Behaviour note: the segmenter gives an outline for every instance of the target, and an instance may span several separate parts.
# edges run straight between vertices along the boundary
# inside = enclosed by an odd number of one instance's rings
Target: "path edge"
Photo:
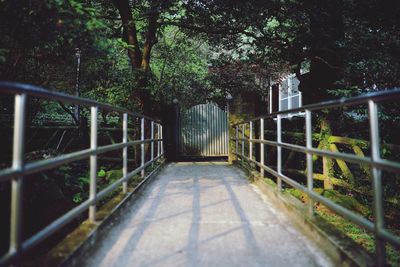
[[[112,198],[100,208],[96,216],[97,222],[92,224],[89,220],[86,220],[82,223],[53,248],[43,257],[33,264],[36,266],[79,266],[82,257],[83,257],[94,248],[94,244],[101,241],[105,236],[107,232],[111,230],[117,220],[123,215],[127,208],[139,198],[150,183],[152,183],[159,172],[164,169],[167,164],[164,159],[157,168],[145,177],[146,178],[133,188],[128,188],[128,193],[124,194],[121,192]]]
[[[307,206],[291,195],[287,193],[279,192],[276,187],[267,183],[266,179],[262,179],[259,172],[253,171],[247,168],[239,161],[233,161],[233,165],[244,172],[247,179],[253,184],[259,188],[261,192],[271,199],[274,203],[286,213],[297,228],[319,247],[323,249],[332,260],[341,266],[374,266],[374,260],[366,250],[361,246],[331,225],[323,219],[319,217],[310,218],[307,214]]]

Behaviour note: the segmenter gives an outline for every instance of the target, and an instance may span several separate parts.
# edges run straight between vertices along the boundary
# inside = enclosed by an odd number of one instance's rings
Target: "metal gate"
[[[228,118],[227,113],[214,104],[209,103],[194,106],[186,110],[180,112],[179,121],[179,154],[183,157],[211,157],[228,156]]]

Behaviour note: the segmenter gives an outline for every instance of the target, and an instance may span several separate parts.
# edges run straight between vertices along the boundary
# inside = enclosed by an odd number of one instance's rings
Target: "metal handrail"
[[[163,157],[164,153],[162,127],[158,120],[121,108],[91,100],[48,90],[32,85],[7,82],[0,82],[0,93],[13,94],[15,98],[13,136],[13,150],[12,167],[0,170],[0,182],[11,181],[11,201],[10,240],[9,251],[0,258],[0,266],[11,262],[49,236],[85,211],[89,209],[89,218],[92,222],[96,222],[96,203],[121,185],[124,193],[128,193],[128,180],[140,173],[143,178],[147,180],[151,173],[145,177],[145,169]],[[29,163],[24,163],[24,152],[26,105],[27,96],[33,96],[51,100],[56,100],[90,107],[91,118],[90,123],[90,148],[50,158]],[[90,170],[89,199],[69,211],[26,240],[22,240],[22,186],[25,176],[89,157],[90,159]],[[122,149],[123,174],[121,178],[109,185],[100,192],[96,192],[97,182],[97,155]],[[98,147],[97,143],[98,129],[98,108],[119,113],[122,118],[122,142]],[[141,145],[141,166],[128,173],[128,146]],[[128,116],[140,118],[141,135],[139,140],[128,141]],[[151,122],[150,138],[145,140],[145,119]],[[150,160],[145,160],[145,143],[151,143],[151,151]],[[157,143],[157,151],[155,151],[154,143]]]
[[[389,90],[370,93],[350,98],[342,98],[333,100],[325,101],[313,104],[306,105],[301,107],[289,110],[279,111],[255,117],[247,121],[246,122],[255,121],[262,119],[277,117],[277,115],[286,115],[290,113],[303,112],[307,110],[313,111],[316,110],[320,110],[338,107],[348,106],[360,104],[365,104],[368,100],[372,100],[376,103],[392,99],[393,97],[398,98],[400,95],[400,88],[396,88]],[[239,122],[240,123],[232,124],[232,126],[240,125],[245,122]]]
[[[236,134],[235,138],[231,138],[235,143],[235,149],[234,154],[243,160],[253,163],[259,167],[263,178],[265,171],[277,178],[277,187],[280,192],[282,189],[282,181],[303,192],[308,195],[309,199],[308,204],[308,211],[310,216],[314,216],[314,201],[320,202],[338,214],[362,227],[375,235],[376,245],[376,262],[378,266],[386,266],[386,242],[400,249],[400,237],[396,235],[384,226],[383,201],[381,175],[382,170],[389,171],[398,174],[400,173],[400,163],[395,161],[381,158],[380,149],[378,103],[387,100],[400,99],[400,88],[395,90],[373,93],[351,98],[345,98],[309,105],[294,109],[276,112],[251,119],[233,125]],[[373,183],[374,213],[375,221],[373,222],[339,205],[325,197],[313,191],[313,155],[323,156],[334,159],[338,159],[360,164],[368,164],[372,170]],[[334,152],[312,147],[312,111],[315,111],[359,104],[368,104],[370,133],[371,157],[363,157],[343,152]],[[307,176],[307,186],[304,186],[282,173],[282,148],[306,154]],[[282,120],[288,113],[305,112],[306,142],[305,146],[282,142]],[[277,163],[276,170],[269,167],[264,164],[264,145],[266,144],[277,148]],[[272,140],[264,139],[264,118],[273,118],[276,129],[277,136],[276,140]],[[252,147],[254,143],[260,144],[260,162],[253,159],[253,151]],[[260,121],[260,139],[253,138],[253,125],[255,121]],[[245,142],[249,144],[249,156],[245,155]],[[247,125],[249,125],[250,134],[248,138],[244,134]],[[241,142],[241,151],[239,151],[239,142]],[[241,128],[241,138],[239,135],[239,128]]]
[[[129,115],[154,121],[159,123],[159,121],[145,115],[134,112],[124,108],[114,106],[109,104],[103,103],[93,100],[79,97],[58,92],[29,84],[17,83],[12,82],[0,81],[0,93],[21,94],[25,93],[29,95],[51,100],[57,100],[74,104],[78,105],[93,106],[97,106],[98,108],[121,113],[126,113]]]

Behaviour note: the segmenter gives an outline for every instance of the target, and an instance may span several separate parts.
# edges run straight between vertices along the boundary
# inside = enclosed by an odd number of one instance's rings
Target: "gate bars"
[[[235,153],[242,161],[246,160],[260,167],[260,171],[263,178],[264,170],[277,178],[277,187],[280,192],[282,188],[281,180],[309,196],[308,211],[309,215],[313,217],[314,211],[314,201],[320,202],[335,212],[347,219],[357,224],[375,235],[377,263],[378,266],[386,266],[386,252],[385,243],[387,242],[400,249],[400,238],[385,228],[384,221],[382,184],[381,179],[381,174],[382,170],[388,171],[393,173],[400,174],[400,163],[393,161],[381,158],[380,151],[379,123],[378,110],[378,103],[387,100],[400,100],[400,89],[395,90],[372,93],[356,97],[323,102],[305,106],[291,110],[281,111],[273,113],[234,125],[235,129],[236,137],[230,139],[235,141]],[[372,170],[373,200],[374,199],[373,209],[375,221],[373,222],[337,204],[313,191],[313,155],[329,157],[330,158],[344,160],[352,163],[363,164],[368,164]],[[312,112],[319,110],[331,108],[338,108],[346,106],[352,106],[359,104],[368,104],[371,151],[371,157],[364,157],[342,152],[332,152],[325,150],[314,148],[312,144]],[[304,111],[305,115],[306,133],[306,146],[298,145],[282,142],[282,129],[281,125],[282,119],[285,115],[291,114]],[[282,173],[282,148],[306,154],[307,174],[307,187],[304,186]],[[264,164],[264,144],[277,147],[277,162],[276,171]],[[264,139],[264,118],[276,120],[277,141]],[[247,157],[244,152],[243,146],[245,141],[249,142],[250,146],[254,143],[260,144],[260,162],[256,161],[251,154]],[[255,121],[260,121],[260,139],[253,139],[253,126]],[[248,123],[250,127],[250,134],[249,138],[245,138],[244,132]],[[239,141],[242,141],[242,146],[241,153],[238,152]],[[242,128],[242,138],[239,137],[239,128]]]
[[[192,106],[192,107],[186,110],[180,112],[178,129],[179,133],[179,141],[178,143],[179,151],[182,157],[221,157],[228,156],[228,134],[227,113],[215,104],[209,103]]]
[[[96,219],[96,203],[122,184],[124,194],[128,192],[128,180],[140,172],[142,177],[146,179],[157,170],[159,166],[145,177],[145,169],[164,156],[162,132],[162,125],[157,121],[149,117],[132,112],[128,110],[91,100],[47,90],[32,85],[6,82],[0,82],[0,93],[15,94],[13,145],[12,167],[0,170],[0,182],[11,181],[11,204],[10,237],[9,251],[0,260],[0,265],[8,263],[29,249],[33,247],[85,211],[89,209],[89,219],[94,223]],[[28,163],[24,162],[25,119],[26,115],[26,100],[28,95],[51,100],[56,100],[90,107],[91,116],[90,125],[90,148],[51,158]],[[23,183],[25,176],[89,157],[90,159],[90,172],[89,199],[72,209],[26,240],[22,240],[22,219],[23,214],[22,205]],[[100,192],[96,192],[97,182],[97,155],[120,149],[122,149],[123,176]],[[98,129],[98,108],[122,114],[122,142],[98,147],[97,141]],[[128,147],[141,144],[141,166],[128,173]],[[128,141],[128,116],[141,118],[141,140]],[[151,139],[145,139],[145,120],[151,122]],[[151,143],[151,157],[149,161],[145,161],[145,143]],[[154,145],[157,141],[157,156],[154,158]],[[154,138],[154,127],[156,128],[157,138]]]

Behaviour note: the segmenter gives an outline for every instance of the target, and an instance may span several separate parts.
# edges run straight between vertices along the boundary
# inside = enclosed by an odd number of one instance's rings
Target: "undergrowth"
[[[347,220],[341,216],[333,212],[322,204],[317,203],[315,207],[316,215],[322,218],[331,225],[342,232],[365,249],[369,254],[374,255],[375,249],[375,239],[373,235],[359,226]],[[315,191],[321,194],[325,197],[344,207],[357,213],[365,217],[371,217],[371,211],[366,207],[353,198],[340,194],[333,190],[325,190],[317,188]],[[390,266],[400,266],[400,251],[387,244],[387,259]],[[290,188],[284,191],[288,192],[303,203],[307,202],[308,197],[304,193],[297,189]],[[400,231],[395,231],[398,236]]]

